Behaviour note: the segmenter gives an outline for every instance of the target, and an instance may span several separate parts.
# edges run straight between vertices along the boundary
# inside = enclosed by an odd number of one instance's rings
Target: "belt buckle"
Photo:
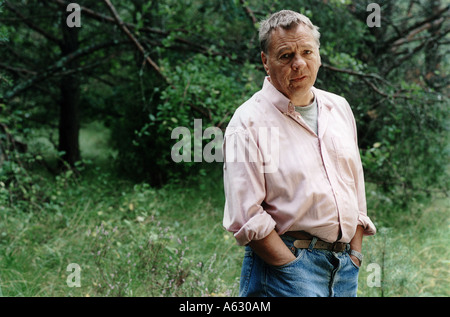
[[[335,250],[336,242],[333,242],[330,247],[329,251],[335,252]]]
[[[339,243],[340,242],[334,242],[331,244],[330,251],[335,252],[341,252],[336,249]]]

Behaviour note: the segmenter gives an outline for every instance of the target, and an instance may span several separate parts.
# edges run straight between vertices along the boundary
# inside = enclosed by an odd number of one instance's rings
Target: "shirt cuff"
[[[264,238],[270,234],[276,227],[276,223],[272,217],[268,213],[264,212],[254,216],[241,227],[239,231],[234,234],[238,244],[242,246],[247,245],[250,241],[255,240],[260,240]]]
[[[360,213],[359,216],[358,221],[358,225],[362,226],[364,229],[364,235],[370,236],[371,235],[375,235],[376,233],[376,228],[372,221],[370,219],[366,214]]]

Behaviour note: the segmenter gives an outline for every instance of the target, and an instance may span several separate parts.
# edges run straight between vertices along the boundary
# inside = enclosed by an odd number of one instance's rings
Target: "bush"
[[[194,175],[200,172],[203,168],[202,164],[196,163],[192,157],[191,162],[174,163],[171,156],[172,147],[178,140],[172,139],[172,131],[177,127],[185,127],[190,130],[192,139],[192,150],[194,145],[194,119],[202,119],[203,130],[209,127],[218,127],[224,129],[237,107],[254,92],[258,89],[254,67],[250,64],[240,65],[233,64],[228,58],[216,57],[208,57],[200,54],[193,56],[182,63],[178,62],[175,66],[167,59],[161,61],[161,67],[173,85],[169,85],[163,90],[157,87],[153,87],[151,103],[149,107],[143,107],[141,102],[131,103],[127,100],[123,118],[113,127],[115,146],[119,151],[119,164],[124,173],[138,180],[144,180],[153,185],[163,185],[169,180],[182,179],[189,175]],[[202,147],[207,144],[212,140],[203,140]]]
[[[412,201],[421,197],[430,197],[435,190],[444,191],[448,190],[447,164],[448,160],[448,129],[445,125],[448,120],[448,113],[444,100],[440,100],[439,93],[427,92],[416,87],[407,98],[386,100],[386,105],[372,112],[373,120],[370,128],[376,131],[372,140],[373,144],[362,151],[362,159],[368,181],[374,183],[398,205],[405,207]]]

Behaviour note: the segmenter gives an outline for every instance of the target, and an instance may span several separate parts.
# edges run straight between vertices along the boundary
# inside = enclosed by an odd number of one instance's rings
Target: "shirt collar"
[[[278,90],[277,90],[269,80],[269,77],[266,77],[264,82],[262,91],[264,95],[268,98],[279,111],[285,114],[294,111],[294,108],[291,103],[289,99],[285,96]]]
[[[291,102],[289,98],[288,98],[278,90],[273,85],[270,81],[268,75],[264,81],[262,92],[273,104],[278,110],[284,114],[292,113],[295,112],[295,107]],[[314,94],[314,101],[317,102],[317,95],[315,87],[311,87]]]

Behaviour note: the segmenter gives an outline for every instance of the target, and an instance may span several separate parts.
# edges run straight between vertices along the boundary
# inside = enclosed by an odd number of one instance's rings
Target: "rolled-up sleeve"
[[[358,221],[358,225],[364,227],[364,235],[368,235],[368,236],[376,234],[376,227],[368,216],[367,214],[367,210],[365,190],[363,171],[362,164],[356,180],[357,194],[358,204],[359,210]]]
[[[358,154],[359,166],[359,171],[357,177],[355,181],[357,192],[357,197],[359,210],[358,221],[358,225],[364,227],[364,235],[368,235],[368,236],[376,234],[376,227],[368,216],[367,213],[367,207],[365,189],[365,184],[364,180],[363,169],[359,155]]]
[[[223,147],[224,163],[224,187],[226,200],[224,213],[223,224],[226,230],[233,232],[238,244],[245,245],[254,240],[260,240],[267,236],[275,228],[276,224],[273,218],[263,209],[262,204],[266,195],[265,183],[262,160],[254,139],[249,131],[242,128],[235,128],[229,127],[225,134]]]
[[[362,226],[364,229],[364,235],[375,235],[376,233],[376,228],[375,226],[370,219],[366,214],[367,213],[360,213],[359,216],[358,221],[358,225]]]

